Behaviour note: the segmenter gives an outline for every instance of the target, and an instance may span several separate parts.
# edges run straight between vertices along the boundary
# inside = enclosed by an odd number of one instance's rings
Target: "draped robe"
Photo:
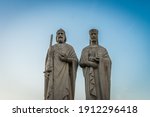
[[[110,87],[111,81],[110,76],[111,78],[111,60],[106,49],[104,47],[100,46],[94,47],[90,46],[86,46],[82,51],[81,57],[80,60],[80,65],[83,69],[83,73],[85,80],[86,100],[109,100],[110,98]],[[94,56],[98,58],[99,58],[99,60],[98,67],[96,68],[90,67],[86,65],[87,61],[89,61],[89,57],[90,55]],[[81,65],[85,65],[84,67]]]
[[[45,95],[47,100],[70,100],[74,99],[75,82],[77,69],[77,57],[75,52],[72,46],[68,44],[64,43],[62,44],[56,44],[49,48],[46,59],[45,66],[45,71],[51,71],[48,80],[48,86],[45,88],[47,88],[46,93]],[[67,57],[69,58],[73,58],[73,60],[71,63],[63,62],[61,61],[59,57],[61,53],[66,54]]]

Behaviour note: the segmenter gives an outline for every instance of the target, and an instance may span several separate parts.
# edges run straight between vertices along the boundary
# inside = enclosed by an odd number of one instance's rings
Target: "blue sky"
[[[67,38],[67,42],[73,46],[79,59],[83,48],[89,44],[89,36],[88,31],[92,28],[97,28],[99,31],[99,44],[103,46],[107,49],[112,60],[111,90],[111,99],[150,99],[150,93],[149,95],[150,85],[149,86],[150,78],[150,37],[150,3],[145,0],[79,0],[41,0],[0,0],[0,55],[1,53],[0,62],[0,99],[43,99],[44,75],[43,77],[44,64],[46,53],[49,46],[49,41],[50,34],[54,34],[53,45],[55,41],[56,32],[59,28],[63,28],[66,32]],[[76,83],[76,94],[75,99],[85,99],[84,79],[82,74],[82,70],[79,66]]]

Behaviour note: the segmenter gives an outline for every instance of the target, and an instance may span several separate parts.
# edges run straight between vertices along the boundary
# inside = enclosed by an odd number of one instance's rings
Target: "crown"
[[[89,34],[94,33],[92,32],[97,33],[98,33],[98,30],[96,29],[91,29],[89,32]]]

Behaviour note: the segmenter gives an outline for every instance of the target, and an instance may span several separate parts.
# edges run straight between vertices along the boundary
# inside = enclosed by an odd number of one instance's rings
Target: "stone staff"
[[[49,78],[49,74],[48,76],[46,75],[45,74],[44,87],[44,98],[46,101],[48,87]],[[50,56],[54,56],[53,55],[52,44],[53,38],[53,34],[51,34],[50,43],[49,48],[50,46]],[[55,72],[51,71],[46,71],[46,70],[42,73],[48,74],[46,73],[52,72],[52,75],[55,75],[53,73]],[[47,54],[46,60],[47,62],[48,56]],[[54,57],[52,57],[52,58],[53,58]],[[53,60],[52,59],[52,61],[53,61]],[[45,64],[46,64],[46,63],[45,62]],[[45,69],[46,69],[46,68],[45,67]],[[53,80],[54,82],[54,79]]]

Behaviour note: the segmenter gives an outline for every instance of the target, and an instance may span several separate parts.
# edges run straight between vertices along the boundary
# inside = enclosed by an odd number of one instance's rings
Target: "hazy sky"
[[[111,90],[111,99],[150,99],[150,51],[150,3],[145,0],[12,0],[0,0],[0,99],[43,99],[44,77],[43,75],[45,58],[47,50],[49,46],[50,39],[50,34],[54,34],[53,45],[55,41],[56,32],[59,28],[63,28],[66,32],[67,38],[67,42],[73,46],[79,59],[82,49],[89,44],[89,30],[96,27],[99,31],[99,44],[107,48],[112,61]],[[85,99],[84,79],[83,77],[82,70],[79,66],[76,83],[76,93],[75,99]]]

